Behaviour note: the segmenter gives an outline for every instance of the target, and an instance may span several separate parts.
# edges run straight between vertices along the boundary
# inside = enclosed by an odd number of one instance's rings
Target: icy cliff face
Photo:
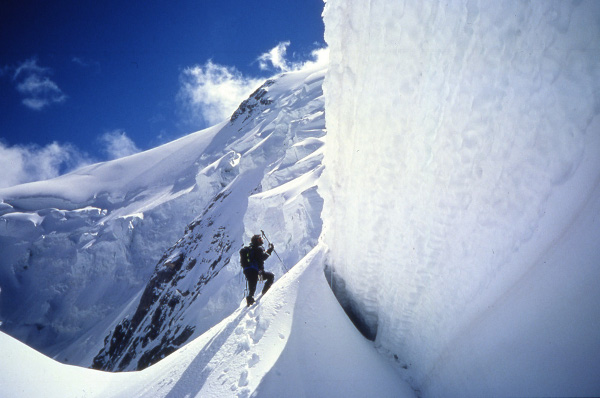
[[[58,360],[89,366],[94,358],[94,366],[104,369],[137,369],[157,361],[190,339],[199,335],[232,312],[241,302],[244,288],[237,255],[239,248],[262,229],[269,235],[284,263],[291,267],[314,246],[321,230],[320,216],[322,200],[316,192],[316,180],[320,176],[324,130],[323,66],[310,65],[301,71],[288,73],[268,81],[242,104],[229,121],[152,150],[115,161],[90,166],[56,179],[0,190],[0,245],[3,255],[0,261],[0,318],[3,330]],[[272,265],[277,276],[282,274],[281,264]]]
[[[324,197],[324,242],[329,246],[332,283],[339,297],[363,324],[366,333],[395,358],[415,387],[425,395],[484,394],[553,395],[597,392],[599,340],[592,331],[600,322],[598,285],[600,256],[595,241],[599,241],[600,113],[600,4],[596,2],[411,2],[327,0],[325,12],[326,40],[330,48],[330,66],[325,85],[328,136],[322,190]],[[560,302],[559,309],[548,306]]]

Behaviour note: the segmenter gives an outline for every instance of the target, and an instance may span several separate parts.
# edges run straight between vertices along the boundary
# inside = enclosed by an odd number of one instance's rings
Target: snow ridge
[[[105,344],[93,361],[94,368],[106,370],[122,370],[143,369],[165,357],[187,342],[203,333],[238,307],[244,291],[238,252],[250,236],[264,229],[278,249],[283,262],[291,266],[315,246],[321,228],[320,215],[322,201],[316,191],[316,182],[321,173],[324,122],[321,83],[325,71],[317,69],[287,74],[267,83],[239,107],[235,114],[255,113],[253,117],[233,118],[226,128],[243,132],[240,138],[225,146],[222,157],[202,170],[195,179],[211,179],[220,189],[198,217],[186,227],[185,235],[163,255],[137,303],[105,340]],[[248,106],[248,101],[260,96],[260,108]],[[273,263],[277,277],[284,272],[284,265]]]
[[[60,364],[45,357],[0,332],[0,342],[9,361],[14,361],[16,366],[4,367],[0,364],[0,384],[3,397],[42,396],[50,398],[80,397],[125,398],[148,398],[226,396],[245,398],[252,396],[265,396],[329,397],[333,396],[358,397],[371,396],[397,398],[414,397],[413,393],[368,341],[362,338],[344,314],[323,277],[324,247],[317,245],[273,286],[271,290],[252,307],[237,308],[223,320],[200,336],[155,365],[138,372],[109,373]],[[28,372],[33,369],[40,383],[30,383]]]

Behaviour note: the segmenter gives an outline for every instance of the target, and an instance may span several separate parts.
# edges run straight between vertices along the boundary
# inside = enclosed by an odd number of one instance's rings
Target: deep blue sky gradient
[[[287,58],[306,57],[314,49],[323,46],[322,0],[245,0],[193,1],[189,0],[153,1],[92,1],[86,0],[54,1],[4,0],[0,7],[0,138],[5,146],[29,144],[44,146],[52,142],[70,143],[100,160],[97,137],[108,131],[121,129],[142,149],[147,149],[208,126],[190,124],[181,117],[176,98],[179,87],[179,77],[184,68],[204,63],[210,59],[215,63],[235,67],[245,75],[267,77],[274,72],[260,71],[256,58],[283,41],[290,41]],[[13,74],[17,66],[33,58],[66,96],[65,101],[34,111],[23,105]]]

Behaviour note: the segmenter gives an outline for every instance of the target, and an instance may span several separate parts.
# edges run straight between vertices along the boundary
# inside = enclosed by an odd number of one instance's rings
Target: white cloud
[[[80,57],[72,57],[72,61],[80,66],[85,67],[89,67],[90,65],[89,63]]]
[[[91,59],[75,56],[70,60],[74,63],[83,68],[90,68],[96,72],[96,73],[100,73],[101,69],[100,63]]]
[[[23,98],[22,103],[27,107],[34,110],[41,110],[53,104],[61,103],[65,101],[67,97],[58,86],[55,82],[50,79],[51,71],[49,68],[42,67],[37,64],[37,59],[33,58],[24,62],[16,68],[12,78],[17,84],[16,88]]]
[[[235,68],[216,64],[210,60],[202,66],[187,67],[181,74],[178,99],[184,111],[185,122],[202,123],[208,126],[216,124],[230,117],[240,104],[265,81],[265,79],[245,76]],[[297,70],[317,64],[325,65],[328,61],[328,49],[324,48],[313,51],[307,60],[299,62],[291,62],[286,59],[287,48],[291,43],[286,41],[280,43],[274,48],[258,57],[259,66],[261,70],[273,70],[278,73]]]
[[[261,55],[257,59],[261,70],[268,70],[272,68],[281,72],[285,72],[290,70],[291,66],[285,58],[287,49],[291,42],[287,41],[285,42],[281,42],[275,47],[269,51]]]
[[[125,132],[120,130],[116,130],[111,132],[107,132],[98,138],[104,146],[104,151],[107,155],[109,159],[115,159],[127,156],[140,152],[140,150],[131,139],[127,136]]]
[[[54,178],[84,166],[98,161],[73,145],[54,142],[43,147],[36,145],[21,145],[9,146],[0,141],[0,183],[0,189],[20,184]],[[123,131],[118,130],[102,134],[98,139],[104,146],[103,150],[110,160],[130,155],[140,151],[131,139]]]
[[[240,103],[244,100],[262,83],[264,79],[256,79],[243,76],[236,68],[219,65],[209,60],[205,65],[186,68],[179,77],[181,85],[178,98],[189,115],[190,121],[195,122],[201,121],[209,125],[214,125],[228,118],[236,110]]]
[[[83,154],[73,146],[68,144],[62,145],[55,142],[43,147],[33,145],[25,146],[15,146],[9,147],[0,142],[0,168],[3,172],[0,175],[0,188],[36,181],[50,179],[90,163],[91,161],[86,154]]]
[[[12,79],[16,80],[22,75],[38,74],[42,75],[50,72],[49,68],[42,67],[37,64],[37,58],[32,58],[23,62],[19,66],[15,68],[15,72]]]
[[[319,48],[311,52],[311,57],[312,59],[307,61],[302,64],[302,67],[313,65],[325,66],[329,64],[329,50],[326,46],[325,48]]]
[[[261,70],[274,70],[278,72],[284,72],[300,70],[310,65],[319,64],[324,64],[328,62],[328,56],[329,52],[327,48],[320,48],[311,52],[310,59],[296,62],[293,62],[286,59],[287,49],[290,44],[289,40],[284,42],[281,42],[275,47],[269,51],[261,55],[257,59]]]

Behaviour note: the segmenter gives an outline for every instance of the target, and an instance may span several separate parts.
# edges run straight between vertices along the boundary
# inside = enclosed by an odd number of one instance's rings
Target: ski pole
[[[273,247],[273,251],[276,255],[281,263],[286,272],[288,271],[288,270],[284,264],[280,257]],[[263,236],[267,241],[269,244],[270,246],[271,244],[271,243],[267,237],[264,231],[262,229],[261,232]]]

